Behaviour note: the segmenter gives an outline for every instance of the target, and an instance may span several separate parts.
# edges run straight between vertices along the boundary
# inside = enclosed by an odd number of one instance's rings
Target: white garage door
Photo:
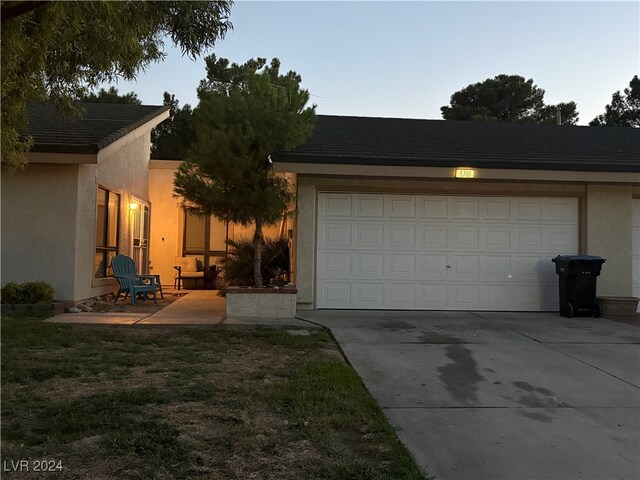
[[[557,278],[551,258],[558,254],[575,254],[578,250],[578,200],[574,198],[536,198],[320,193],[318,209],[316,302],[318,308],[373,309],[420,309],[536,311],[557,310]]]
[[[632,224],[633,228],[632,246],[633,252],[633,295],[640,298],[640,199],[633,199],[633,220]]]

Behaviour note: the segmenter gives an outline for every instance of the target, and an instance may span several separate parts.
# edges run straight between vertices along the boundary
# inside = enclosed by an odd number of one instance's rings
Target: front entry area
[[[556,310],[558,302],[557,278],[552,260],[557,254],[578,254],[578,197],[538,197],[414,195],[320,192],[318,198],[316,308],[359,309],[542,311]]]

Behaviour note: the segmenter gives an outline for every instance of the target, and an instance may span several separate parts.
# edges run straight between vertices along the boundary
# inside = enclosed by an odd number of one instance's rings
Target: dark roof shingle
[[[304,144],[290,151],[275,153],[272,159],[277,162],[442,167],[465,166],[479,168],[562,170],[581,171],[640,172],[640,129],[617,127],[595,127],[428,120],[318,115],[314,132]]]
[[[120,104],[94,103],[80,103],[84,111],[81,117],[71,118],[63,118],[52,105],[36,105],[29,108],[29,124],[28,133],[33,137],[34,143],[32,151],[37,152],[68,153],[95,153],[149,121],[168,110],[170,106],[155,106]]]

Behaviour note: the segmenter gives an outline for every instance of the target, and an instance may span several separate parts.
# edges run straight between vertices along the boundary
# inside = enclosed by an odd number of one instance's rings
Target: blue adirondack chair
[[[135,304],[138,293],[152,293],[155,302],[157,305],[156,293],[158,290],[162,299],[163,297],[162,288],[159,275],[143,275],[137,274],[135,263],[131,258],[125,255],[116,255],[111,262],[111,267],[114,273],[114,277],[118,280],[119,287],[115,301],[117,304],[120,294],[124,293],[124,300],[130,293],[131,297],[131,303]]]

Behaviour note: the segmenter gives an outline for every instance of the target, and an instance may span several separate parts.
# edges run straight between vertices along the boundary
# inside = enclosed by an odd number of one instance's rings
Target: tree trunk
[[[261,265],[262,261],[261,254],[261,250],[263,237],[262,230],[262,221],[255,221],[255,232],[253,240],[254,246],[254,287],[261,287],[263,282],[261,271]]]

